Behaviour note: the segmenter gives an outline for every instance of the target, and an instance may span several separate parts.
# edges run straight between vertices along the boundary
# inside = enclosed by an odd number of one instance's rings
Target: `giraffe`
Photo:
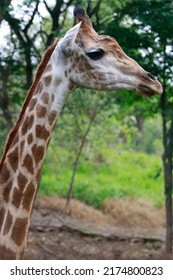
[[[126,55],[114,38],[104,35],[98,35],[93,28],[91,21],[82,8],[78,6],[74,8],[74,16],[76,20],[76,25],[69,30],[63,38],[54,40],[54,42],[45,52],[36,72],[35,78],[31,87],[25,100],[17,121],[15,125],[9,134],[4,151],[0,163],[0,259],[22,259],[26,246],[31,214],[39,180],[42,166],[50,139],[56,122],[67,97],[73,91],[78,87],[81,87],[98,90],[115,90],[122,89],[135,90],[141,94],[149,96],[162,93],[162,87],[158,80],[150,73],[146,72],[138,63]]]

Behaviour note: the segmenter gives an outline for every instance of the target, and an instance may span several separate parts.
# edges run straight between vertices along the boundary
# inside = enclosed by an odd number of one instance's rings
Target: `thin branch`
[[[69,202],[71,198],[73,187],[75,179],[76,173],[78,166],[81,155],[86,141],[87,136],[89,132],[93,122],[94,122],[96,115],[96,111],[95,111],[92,116],[89,123],[87,128],[84,134],[83,135],[79,149],[77,153],[73,168],[72,176],[71,179],[69,189],[67,196],[67,204],[66,204],[68,207],[69,203]]]
[[[29,21],[25,27],[23,31],[25,33],[27,33],[28,29],[29,29],[33,22],[33,20],[38,9],[39,2],[39,0],[36,4],[35,8]]]
[[[90,17],[94,16],[92,15],[97,15],[99,11],[102,0],[98,0],[98,1],[95,6],[92,10],[90,9],[91,10],[87,9]],[[90,3],[89,4],[90,6]]]
[[[45,5],[47,10],[50,14],[52,18],[52,11],[49,7],[46,1],[46,0],[43,1],[43,2]]]
[[[5,1],[1,0],[0,3],[0,25],[1,23],[4,18],[4,10],[8,9],[8,8],[10,5],[12,0],[3,0]]]
[[[18,38],[21,44],[26,44],[26,42],[22,35],[20,31],[21,29],[19,25],[19,20],[15,18],[11,17],[11,16],[7,11],[4,15],[4,19],[8,22],[12,30],[14,30],[14,31]]]
[[[11,54],[12,58],[14,54],[16,49],[17,49],[16,42],[16,41],[13,37],[14,32],[11,28],[10,31],[10,37],[13,44],[13,51],[12,49]]]

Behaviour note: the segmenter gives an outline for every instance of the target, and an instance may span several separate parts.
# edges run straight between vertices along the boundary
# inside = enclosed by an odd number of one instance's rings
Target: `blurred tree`
[[[127,54],[129,52],[127,48],[130,48],[130,55],[139,61],[142,66],[157,76],[162,83],[163,87],[163,93],[161,98],[161,102],[154,106],[157,111],[161,109],[163,128],[163,141],[164,151],[163,156],[164,178],[166,201],[166,217],[167,223],[166,246],[166,252],[172,252],[173,223],[172,220],[172,199],[173,177],[173,109],[172,111],[173,103],[172,93],[173,77],[172,73],[173,71],[173,6],[173,1],[168,0],[164,1],[158,0],[147,0],[141,1],[135,0],[126,2],[125,8],[114,11],[117,15],[107,28],[111,35],[115,31],[117,39],[126,47]],[[148,105],[145,110],[149,110]]]
[[[0,70],[2,81],[1,85],[0,106],[2,109],[3,116],[7,123],[8,128],[9,130],[11,129],[13,125],[12,121],[12,117],[10,113],[8,108],[9,104],[9,98],[7,86],[7,82],[9,77],[9,69],[4,67],[3,68],[1,64],[0,66]]]
[[[34,44],[34,38],[35,34],[31,38],[30,27],[32,26],[34,17],[38,11],[38,7],[39,1],[31,1],[29,0],[24,2],[25,10],[23,10],[23,15],[20,19],[13,14],[14,12],[13,6],[12,6],[10,1],[6,0],[5,1],[1,1],[1,18],[5,20],[9,24],[10,28],[13,32],[13,39],[18,39],[20,46],[21,49],[24,55],[25,61],[26,86],[28,89],[32,82],[33,74],[32,52],[32,48],[36,51]],[[28,20],[26,23],[25,19],[24,15],[27,11],[28,15]],[[22,2],[20,5],[23,4]]]

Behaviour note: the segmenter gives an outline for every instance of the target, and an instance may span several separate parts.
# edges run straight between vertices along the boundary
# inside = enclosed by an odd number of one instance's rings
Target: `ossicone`
[[[90,19],[88,15],[86,14],[84,10],[80,5],[76,5],[73,12],[75,18],[77,22],[77,23],[82,22],[84,24],[86,24],[90,26],[91,28],[92,26],[92,24]]]
[[[82,16],[86,16],[84,9],[80,6],[78,5],[76,5],[73,12],[75,18],[77,18],[80,14]]]

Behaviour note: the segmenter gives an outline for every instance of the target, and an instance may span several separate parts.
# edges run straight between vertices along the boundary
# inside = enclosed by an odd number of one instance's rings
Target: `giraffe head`
[[[127,56],[114,38],[104,35],[98,35],[93,28],[89,18],[80,7],[75,7],[74,13],[77,23],[73,28],[71,28],[61,40],[59,44],[59,49],[67,64],[67,69],[66,74],[73,85],[77,87],[80,86],[91,89],[102,90],[116,90],[120,89],[135,90],[143,95],[151,96],[155,94],[162,94],[162,86],[154,76],[146,71],[134,60]]]

